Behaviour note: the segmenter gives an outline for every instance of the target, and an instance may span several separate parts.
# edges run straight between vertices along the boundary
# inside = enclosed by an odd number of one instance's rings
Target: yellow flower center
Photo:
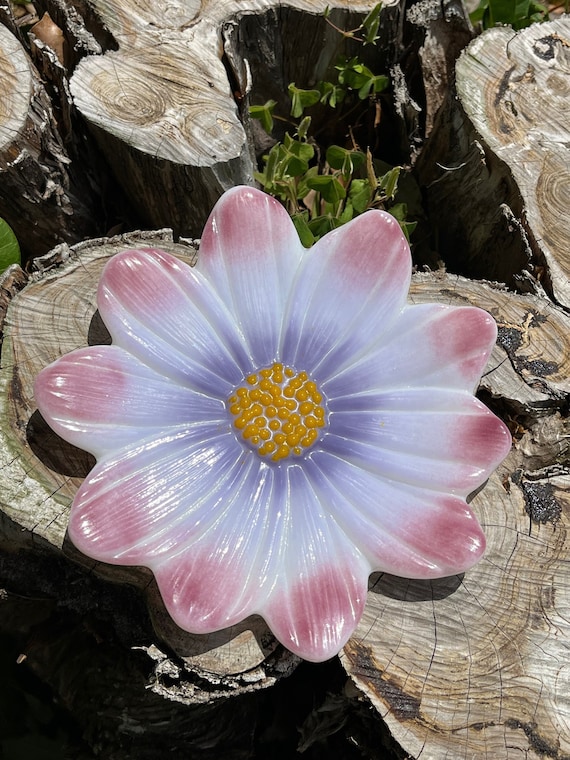
[[[247,376],[244,383],[228,398],[228,409],[235,418],[233,424],[246,442],[255,447],[259,455],[277,461],[293,455],[298,457],[319,438],[319,430],[325,426],[326,416],[323,398],[316,384],[305,371],[298,372],[280,363],[275,363],[270,367],[261,369]]]

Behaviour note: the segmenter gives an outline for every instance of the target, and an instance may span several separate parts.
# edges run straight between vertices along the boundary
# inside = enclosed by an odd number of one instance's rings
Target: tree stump
[[[570,89],[570,19],[563,17],[552,22],[534,25],[518,34],[507,28],[497,28],[487,31],[464,51],[457,64],[457,98],[449,97],[446,107],[440,113],[437,126],[419,161],[419,171],[427,192],[432,218],[437,224],[442,256],[450,266],[472,276],[491,278],[516,286],[528,271],[544,285],[557,301],[567,307],[570,303],[570,265],[569,126],[565,117]]]
[[[0,214],[11,226],[25,252],[44,253],[62,241],[75,242],[102,232],[98,218],[101,213],[101,207],[85,174],[71,159],[69,149],[64,143],[58,119],[39,72],[30,60],[20,41],[6,27],[0,24],[0,79],[3,92],[0,104]],[[53,66],[62,66],[54,61]]]
[[[260,618],[204,638],[183,633],[166,616],[152,577],[145,569],[102,566],[82,558],[65,537],[69,504],[93,460],[55,437],[38,415],[32,393],[33,378],[46,363],[77,346],[108,341],[94,304],[96,283],[106,259],[128,246],[156,245],[192,263],[196,252],[176,235],[197,235],[216,198],[230,185],[251,180],[256,157],[255,137],[246,107],[272,97],[282,103],[289,81],[306,87],[325,75],[339,51],[351,52],[350,40],[340,43],[320,14],[327,3],[315,0],[170,3],[167,9],[149,3],[94,0],[88,6],[48,0],[42,5],[65,34],[68,59],[57,63],[47,43],[39,44],[36,62],[51,89],[49,98],[19,40],[0,25],[0,67],[16,62],[8,101],[11,110],[0,115],[0,158],[33,133],[29,107],[35,92],[46,115],[58,89],[57,108],[41,123],[58,149],[57,184],[78,189],[93,167],[81,168],[60,135],[81,136],[93,157],[98,153],[77,117],[81,115],[116,177],[148,226],[171,226],[177,231],[141,232],[69,245],[89,234],[100,198],[100,187],[82,207],[81,192],[38,198],[33,184],[33,229],[26,231],[17,185],[0,185],[0,216],[21,216],[21,227],[7,219],[36,255],[53,248],[28,275],[14,267],[0,279],[0,324],[7,304],[0,376],[0,586],[0,630],[16,631],[26,642],[22,655],[76,718],[86,741],[101,757],[152,759],[163,751],[210,758],[252,758],[258,714],[300,662],[277,644]],[[374,575],[363,620],[339,659],[356,689],[340,688],[335,708],[326,699],[304,728],[301,745],[309,748],[313,737],[340,730],[362,699],[374,708],[372,724],[394,737],[393,757],[460,760],[570,757],[569,578],[569,344],[567,237],[567,126],[560,118],[568,89],[569,21],[564,19],[515,33],[503,28],[486,32],[466,49],[457,65],[457,97],[450,91],[455,55],[471,35],[457,3],[425,2],[383,10],[379,64],[392,72],[402,141],[414,157],[438,243],[436,253],[452,272],[416,273],[410,294],[412,302],[469,303],[487,309],[497,320],[500,335],[478,393],[509,424],[515,437],[510,457],[471,501],[489,539],[485,558],[464,576],[426,583]],[[354,26],[352,14],[370,9],[374,4],[336,0],[333,19],[342,27]],[[54,165],[33,154],[44,183]],[[387,757],[387,750],[368,747],[368,757]],[[74,214],[53,202],[66,196]],[[0,178],[12,176],[7,159]],[[416,134],[431,134],[425,147]]]
[[[247,109],[251,102],[261,103],[272,97],[283,105],[289,82],[296,81],[299,86],[311,86],[333,67],[339,54],[354,49],[325,20],[322,13],[329,4],[334,22],[343,29],[358,26],[356,14],[370,10],[374,3],[349,0],[291,0],[287,3],[220,0],[201,2],[171,2],[166,9],[161,4],[95,0],[92,5],[96,15],[112,35],[117,49],[81,59],[69,83],[77,108],[86,120],[130,200],[154,226],[169,226],[182,235],[198,236],[216,199],[227,189],[237,184],[251,184],[256,164],[255,148]],[[387,50],[391,37],[395,39],[397,14],[387,15],[381,32]]]
[[[547,299],[514,293],[448,275],[439,280],[431,275],[419,275],[410,293],[414,302],[440,301],[475,304],[489,311],[498,321],[499,338],[479,390],[490,405],[498,403],[515,431],[512,454],[470,502],[484,527],[488,544],[483,560],[463,576],[424,583],[386,576],[373,577],[363,619],[342,657],[346,669],[381,713],[395,739],[413,758],[462,758],[567,757],[570,750],[570,671],[566,646],[570,632],[570,568],[567,558],[570,512],[568,457],[569,426],[565,409],[570,388],[568,358],[569,317]]]

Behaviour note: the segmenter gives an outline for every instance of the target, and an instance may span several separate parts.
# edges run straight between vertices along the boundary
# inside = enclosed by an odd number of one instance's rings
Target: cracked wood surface
[[[517,35],[507,28],[493,28],[471,43],[459,59],[457,66],[457,91],[467,116],[488,147],[507,165],[521,194],[524,207],[523,222],[536,255],[545,259],[548,280],[555,298],[566,306],[570,307],[570,123],[568,116],[570,97],[570,18],[564,17],[552,22],[534,25]]]
[[[568,359],[570,317],[544,297],[512,294],[492,286],[452,276],[417,275],[410,294],[414,302],[446,299],[451,303],[471,303],[489,311],[497,321],[500,334],[479,389],[490,404],[500,402],[515,435],[512,453],[471,502],[487,536],[487,550],[481,562],[462,576],[427,582],[407,580],[379,574],[373,577],[363,618],[342,656],[343,665],[382,715],[396,741],[413,757],[428,760],[543,758],[570,757],[570,566],[568,559],[570,523],[569,426],[565,411],[570,385]]]
[[[100,147],[135,206],[141,209],[154,226],[167,226],[184,235],[198,235],[214,203],[223,191],[237,184],[251,184],[256,161],[248,114],[250,98],[261,103],[273,96],[280,103],[290,81],[306,87],[325,75],[347,43],[323,18],[323,12],[328,5],[339,27],[359,26],[355,14],[369,11],[374,3],[351,0],[292,0],[276,3],[265,0],[212,0],[161,3],[107,0],[93,0],[92,9],[113,38],[115,46],[103,55],[83,57],[69,82],[76,107],[90,125]]]
[[[97,220],[98,206],[91,187],[84,178],[82,169],[72,162],[69,151],[70,141],[62,138],[57,117],[45,87],[45,82],[17,37],[2,24],[0,16],[0,201],[1,215],[8,220],[24,250],[43,253],[64,240],[71,242],[96,234],[99,229]]]
[[[570,570],[565,555],[570,509],[567,492],[568,427],[563,412],[569,388],[570,321],[566,313],[544,297],[514,294],[503,288],[441,273],[416,275],[410,293],[410,302],[472,303],[487,309],[499,323],[499,339],[480,386],[485,399],[505,411],[515,432],[515,447],[506,462],[472,501],[485,528],[489,546],[483,561],[464,576],[424,583],[374,575],[364,617],[341,658],[348,673],[378,709],[398,743],[414,757],[481,758],[509,743],[509,758],[524,749],[531,758],[537,746],[560,749],[560,758],[570,745],[570,673],[565,658],[570,627]],[[108,340],[96,313],[95,294],[99,273],[110,255],[134,244],[157,245],[191,262],[195,254],[190,247],[172,243],[166,231],[147,236],[126,236],[81,244],[70,250],[64,246],[39,262],[44,267],[12,301],[6,317],[2,385],[2,510],[15,525],[20,544],[43,542],[78,563],[85,563],[65,537],[68,507],[75,490],[91,463],[87,455],[57,440],[36,412],[30,384],[40,368],[74,347]],[[255,618],[213,636],[192,636],[177,629],[165,613],[149,573],[143,569],[87,564],[97,576],[142,587],[158,637],[156,647],[145,650],[153,664],[153,693],[195,704],[211,700],[213,694],[191,682],[197,675],[224,691],[232,688],[234,696],[272,685],[281,672],[289,672],[296,662],[275,641],[262,621]],[[177,653],[174,659],[163,652],[162,640]]]
[[[570,307],[570,130],[567,116],[570,93],[570,17],[563,16],[555,21],[534,25],[517,33],[507,27],[490,29],[474,40],[462,53],[457,63],[456,76],[457,95],[450,94],[418,162],[418,168],[432,220],[436,223],[440,252],[448,267],[468,276],[502,281],[517,289],[526,277],[525,271],[540,281],[557,302]]]

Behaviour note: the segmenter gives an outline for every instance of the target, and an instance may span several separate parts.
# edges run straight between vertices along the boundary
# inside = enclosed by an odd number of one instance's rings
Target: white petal
[[[486,311],[472,307],[455,307],[438,304],[424,304],[405,307],[388,334],[382,334],[377,342],[361,359],[336,368],[322,386],[329,399],[397,388],[422,387],[459,388],[472,391],[478,383],[496,339],[496,323]]]
[[[80,349],[64,356],[41,371],[35,381],[35,398],[42,415],[54,430],[67,441],[100,457],[107,452],[116,451],[148,437],[157,437],[168,428],[189,426],[207,421],[220,425],[227,423],[227,413],[221,401],[195,392],[162,376],[119,347],[105,345]]]
[[[278,359],[277,352],[285,301],[298,265],[304,251],[290,217],[278,201],[252,187],[236,187],[224,194],[215,207],[203,233],[197,269],[207,277],[219,294],[221,300],[232,308],[238,326],[245,337],[252,360],[251,369],[262,367]]]
[[[280,355],[284,362],[315,375],[316,379],[325,378],[349,360],[353,361],[369,344],[386,331],[405,305],[411,274],[411,258],[408,245],[396,220],[388,214],[378,211],[369,211],[320,239],[304,258],[295,281],[285,316]]]
[[[232,315],[225,307],[207,281],[196,271],[165,252],[152,249],[143,249],[122,252],[111,259],[105,268],[99,285],[98,304],[102,318],[111,334],[114,344],[119,345],[162,374],[201,392],[225,397],[243,377],[243,366],[248,367],[250,361]]]
[[[309,460],[307,472],[322,501],[327,501],[331,510],[351,541],[365,553],[373,569],[412,578],[436,578],[465,571],[479,559],[485,547],[485,538],[478,522],[463,499],[448,495],[389,481],[328,453],[318,452]]]

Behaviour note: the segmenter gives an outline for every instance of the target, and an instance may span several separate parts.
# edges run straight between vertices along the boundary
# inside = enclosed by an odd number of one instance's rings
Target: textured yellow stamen
[[[250,374],[245,379],[245,384],[236,389],[228,399],[228,409],[234,417],[234,426],[244,440],[256,448],[259,455],[276,462],[291,456],[299,456],[319,438],[319,429],[325,427],[326,415],[322,396],[316,384],[305,371],[298,372],[277,362],[271,366]]]

